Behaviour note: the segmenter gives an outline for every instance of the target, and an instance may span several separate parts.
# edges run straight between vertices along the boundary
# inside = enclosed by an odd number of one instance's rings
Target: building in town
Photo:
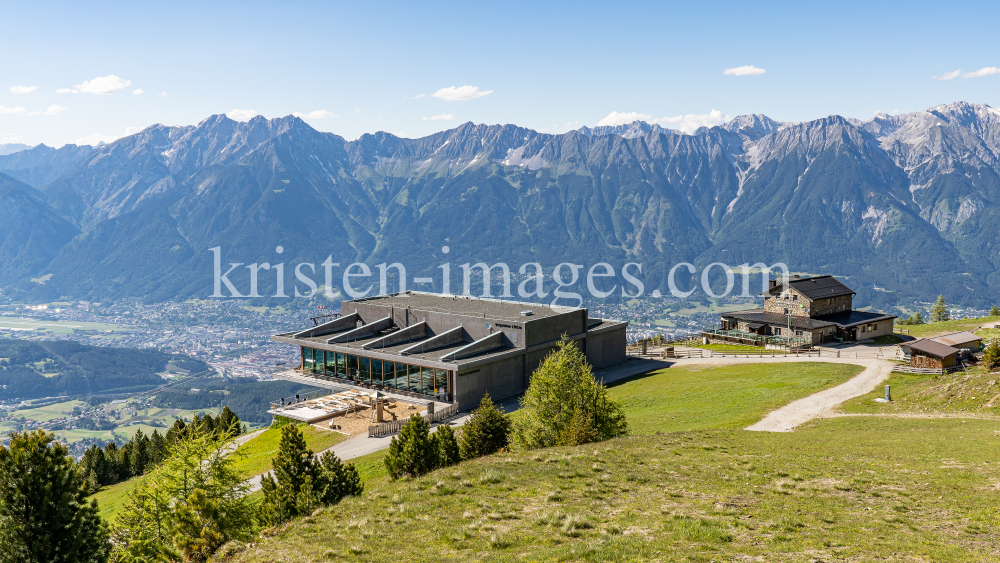
[[[393,294],[342,302],[340,317],[300,331],[272,336],[273,341],[301,347],[301,363],[296,374],[329,381],[402,393],[420,398],[459,403],[460,408],[476,405],[487,392],[494,400],[516,395],[526,390],[530,375],[564,335],[579,345],[595,370],[626,360],[626,322],[591,318],[585,308],[552,307],[539,304],[407,291]]]
[[[896,316],[875,312],[853,310],[853,298],[856,293],[831,275],[804,277],[799,276],[769,281],[769,289],[764,293],[765,299],[764,307],[722,314],[720,328],[703,331],[703,336],[711,341],[762,345],[773,344],[803,347],[832,342],[851,342],[893,334],[893,322]]]

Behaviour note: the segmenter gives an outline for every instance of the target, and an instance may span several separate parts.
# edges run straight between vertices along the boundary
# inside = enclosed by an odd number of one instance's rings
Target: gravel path
[[[760,421],[746,428],[751,431],[790,432],[796,427],[815,418],[830,416],[836,406],[852,398],[869,393],[889,377],[893,364],[886,360],[815,357],[764,358],[716,358],[677,359],[675,365],[709,364],[714,365],[758,363],[821,362],[859,365],[865,368],[861,373],[844,383],[795,401],[768,414]]]

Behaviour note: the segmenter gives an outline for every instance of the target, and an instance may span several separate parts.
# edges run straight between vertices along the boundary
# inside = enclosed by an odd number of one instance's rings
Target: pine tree
[[[27,433],[15,433],[11,435],[10,448],[0,447],[0,563],[96,563],[106,561],[109,548],[107,530],[100,520],[96,502],[87,503],[85,498],[88,493],[86,478],[68,455],[66,447],[54,442],[53,435],[40,430]]]
[[[990,308],[990,309],[987,316],[994,317],[1000,316],[1000,307],[999,307],[995,305]]]
[[[328,505],[332,505],[347,497],[360,495],[363,491],[363,485],[354,464],[344,464],[333,452],[328,452],[319,458],[318,465],[320,469],[321,480],[318,495],[320,502]]]
[[[243,455],[231,438],[222,440],[203,434],[187,433],[172,445],[170,456],[150,472],[130,494],[128,502],[119,512],[113,528],[113,560],[117,563],[134,563],[165,560],[177,561],[184,550],[199,551],[187,543],[188,538],[181,537],[184,519],[199,518],[204,526],[221,535],[221,541],[203,544],[205,548],[221,545],[230,540],[249,540],[255,531],[255,509],[253,501],[247,497],[248,487],[243,475],[234,468]],[[204,491],[205,499],[191,503],[192,495],[198,490]],[[192,512],[179,514],[178,509],[185,506]]]
[[[460,449],[453,430],[448,424],[443,424],[439,426],[434,434],[436,436],[439,454],[439,466],[444,467],[457,464],[461,459]]]
[[[392,439],[387,455],[384,459],[389,474],[394,480],[403,477],[416,477],[427,473],[437,467],[438,461],[438,452],[429,435],[429,423],[417,414],[413,414],[403,426],[398,435]]]
[[[226,536],[220,529],[221,515],[219,500],[209,498],[204,490],[198,488],[193,491],[189,497],[175,506],[171,531],[177,551],[185,562],[198,563],[206,563],[210,558],[225,542]]]
[[[1000,368],[1000,339],[993,339],[988,341],[984,352],[982,363],[984,369],[991,372]]]
[[[462,459],[470,459],[495,453],[508,446],[511,427],[510,420],[493,402],[487,393],[482,399],[479,407],[473,410],[461,433],[459,441],[460,455]]]
[[[304,435],[297,425],[289,424],[282,427],[278,453],[273,460],[273,477],[268,475],[263,478],[261,483],[264,496],[264,510],[266,522],[275,523],[283,522],[301,514],[300,507],[310,503],[302,499],[302,491],[308,480],[311,489],[315,473],[313,452],[307,448]]]
[[[939,295],[937,300],[931,309],[930,317],[932,322],[941,322],[950,320],[950,315],[945,301],[943,295]]]
[[[627,421],[620,405],[608,397],[604,385],[596,381],[584,354],[574,343],[563,338],[556,350],[549,354],[532,376],[530,385],[521,401],[521,409],[514,424],[514,441],[520,448],[529,449],[562,445],[575,445],[617,437],[628,433]]]

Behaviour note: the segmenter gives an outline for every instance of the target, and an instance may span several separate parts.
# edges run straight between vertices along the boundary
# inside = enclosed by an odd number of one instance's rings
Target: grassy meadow
[[[850,365],[803,363],[792,365],[678,366],[612,386],[609,392],[624,404],[634,436],[582,446],[500,454],[434,472],[420,479],[396,481],[368,473],[365,494],[270,531],[266,540],[249,547],[232,546],[214,560],[247,562],[390,561],[739,561],[809,562],[822,561],[994,561],[1000,558],[997,529],[1000,518],[1000,420],[977,418],[932,418],[864,416],[877,393],[847,403],[843,410],[859,415],[817,420],[789,433],[763,433],[740,430],[773,408],[850,378],[858,370]],[[947,405],[951,395],[954,409],[973,409],[993,374],[949,383],[919,377],[899,386],[897,405],[920,397],[922,406]],[[950,383],[952,395],[931,388]]]

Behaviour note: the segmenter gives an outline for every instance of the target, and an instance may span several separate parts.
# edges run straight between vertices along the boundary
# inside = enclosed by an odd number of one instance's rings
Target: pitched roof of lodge
[[[930,340],[950,346],[960,346],[964,344],[969,344],[975,342],[981,341],[983,338],[968,331],[961,331],[930,338]]]
[[[837,313],[809,318],[805,317],[791,316],[791,324],[793,328],[811,330],[825,327],[836,326],[847,328],[863,324],[893,319],[894,316],[881,313],[858,311],[848,311]],[[776,326],[787,326],[790,318],[784,314],[766,312],[763,308],[721,314],[722,318],[741,320],[752,323],[764,323]]]
[[[836,323],[807,317],[793,316],[790,317],[782,314],[767,312],[762,308],[721,314],[723,318],[740,320],[751,323],[767,324],[780,327],[783,326],[788,326],[789,322],[793,328],[811,330],[824,327],[835,326]]]
[[[871,312],[855,310],[851,310],[814,317],[815,319],[834,323],[845,328],[887,320],[895,319],[895,316],[879,312]]]
[[[911,350],[911,352],[915,350],[924,354],[938,358],[945,358],[959,352],[959,350],[947,345],[927,339],[922,339],[906,344]]]
[[[799,292],[809,299],[813,300],[848,295],[855,295],[856,293],[831,275],[824,275],[805,278],[793,277],[787,280],[787,285]],[[783,290],[785,284],[780,283],[775,286],[766,293],[771,294]]]

